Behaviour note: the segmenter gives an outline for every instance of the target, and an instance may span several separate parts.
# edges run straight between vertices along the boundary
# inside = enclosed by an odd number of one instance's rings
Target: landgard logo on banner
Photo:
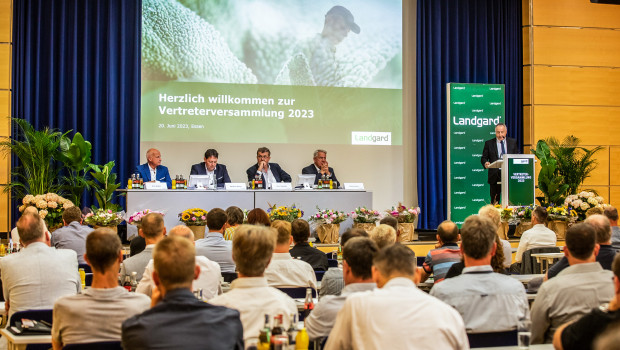
[[[447,156],[448,164],[447,169],[448,183],[448,218],[460,226],[469,215],[476,214],[480,207],[490,202],[489,186],[487,182],[487,170],[482,166],[480,161],[485,141],[495,137],[495,124],[504,122],[505,107],[504,100],[504,84],[475,84],[447,83],[447,145],[448,149]]]

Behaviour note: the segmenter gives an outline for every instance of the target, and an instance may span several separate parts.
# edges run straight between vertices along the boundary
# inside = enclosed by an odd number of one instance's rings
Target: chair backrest
[[[224,279],[224,282],[231,282],[238,278],[238,277],[237,273],[233,272],[222,272],[221,274]]]
[[[317,281],[321,281],[322,280],[325,273],[325,271],[318,270],[314,270]]]
[[[106,342],[96,342],[90,343],[72,344],[68,344],[63,346],[63,350],[122,350],[121,341],[108,341]]]
[[[336,259],[328,259],[328,267],[338,267],[338,260]]]
[[[78,264],[78,269],[83,268],[86,273],[92,273],[92,269],[90,265],[86,264]]]
[[[328,259],[337,259],[338,254],[337,251],[333,251],[325,253]]]
[[[540,266],[535,257],[532,257],[531,254],[546,253],[557,253],[561,252],[559,247],[547,247],[533,248],[526,251],[523,254],[520,271],[520,274],[541,274],[542,272]]]
[[[276,288],[280,290],[288,295],[292,298],[305,298],[306,294],[306,288],[308,287],[296,287],[288,288],[282,287],[278,287]],[[316,291],[314,288],[310,288],[312,289],[312,297],[316,299]]]
[[[45,321],[51,324],[52,322],[52,309],[34,309],[32,310],[27,310],[15,312],[11,317],[9,321],[9,326],[14,326],[16,323],[16,321],[20,321],[22,319],[29,319],[39,321]]]
[[[94,273],[86,273],[85,276],[85,285],[88,286],[92,286],[93,274]]]
[[[423,267],[423,264],[426,258],[426,256],[416,256],[416,265],[421,267],[422,265]]]
[[[481,333],[477,333],[467,334],[470,346],[470,348],[492,347],[509,346],[513,346],[517,345],[517,330],[510,331],[497,332]]]

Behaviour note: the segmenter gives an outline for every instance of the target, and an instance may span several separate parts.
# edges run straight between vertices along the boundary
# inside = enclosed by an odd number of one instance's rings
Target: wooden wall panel
[[[532,106],[524,106],[523,111],[523,145],[533,145],[534,141],[532,139],[532,133],[534,125],[533,126]]]
[[[610,179],[610,185],[620,186],[620,147],[615,147],[611,146],[610,149],[610,171],[609,175]]]
[[[533,117],[535,121],[535,128],[533,134],[534,139],[531,141],[535,144],[539,140],[552,136],[561,139],[569,135],[573,135],[579,138],[583,145],[620,145],[620,107],[601,107],[579,106],[547,106],[535,105],[533,108]]]
[[[9,44],[0,43],[0,90],[5,90],[10,89],[10,81],[11,69],[10,65],[11,59],[11,45]]]
[[[589,66],[612,67],[620,67],[620,30],[602,29],[565,28],[549,27],[533,27],[533,40],[534,64],[557,65]],[[526,44],[524,36],[524,46]]]
[[[620,209],[620,186],[610,186],[610,196],[609,203],[615,207]]]
[[[530,57],[530,34],[532,30],[532,27],[523,27],[522,29],[523,51],[523,65],[528,65],[532,64]]]
[[[604,68],[555,67],[543,66],[534,66],[533,83],[533,98],[535,104],[574,105],[601,106],[620,106],[620,83],[620,69]]]
[[[605,203],[609,203],[610,197],[610,186],[588,186],[584,185],[578,190],[581,191],[588,191],[593,190],[594,192],[595,190],[598,195],[603,197],[605,201]]]
[[[533,0],[533,25],[563,26],[596,27],[602,28],[620,28],[620,6],[616,5],[600,4],[594,4],[587,0]]]
[[[11,6],[12,0],[0,0],[0,42],[11,42],[11,35],[12,31],[11,24],[12,10]]]
[[[9,199],[8,194],[1,192],[5,187],[0,187],[0,213],[3,213],[0,216],[0,232],[10,232],[9,223],[10,212],[9,203]]]
[[[596,167],[592,172],[590,177],[585,180],[584,185],[585,186],[601,185],[608,186],[609,184],[609,170],[610,168],[609,147],[604,147],[603,149],[596,153],[595,158],[598,163]]]
[[[530,0],[522,0],[522,25],[525,26],[530,24]]]
[[[6,117],[10,115],[10,91],[6,90],[0,90],[0,118],[2,117]],[[0,136],[5,135],[0,132]]]
[[[523,69],[523,103],[524,105],[528,105],[533,104],[532,97],[533,89],[531,84],[532,80],[531,81],[532,73],[532,66],[524,66]]]

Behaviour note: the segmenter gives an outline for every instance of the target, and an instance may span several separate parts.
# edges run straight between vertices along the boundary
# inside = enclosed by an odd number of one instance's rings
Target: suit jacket
[[[216,179],[217,187],[224,187],[224,183],[230,183],[231,181],[228,174],[226,166],[218,163],[214,170],[215,177]],[[205,161],[197,164],[192,165],[192,167],[190,171],[190,175],[207,175],[205,164]]]
[[[269,168],[272,172],[277,182],[291,182],[291,176],[287,173],[276,163],[269,163]],[[258,170],[258,163],[247,169],[246,173],[249,181],[253,180]],[[262,176],[263,183],[266,183],[266,179]]]
[[[498,160],[499,156],[497,148],[496,138],[486,141],[484,146],[483,153],[481,159],[481,163],[483,167],[486,162],[492,163]],[[501,181],[501,173],[499,168],[492,168],[488,170],[488,184],[496,184]],[[506,148],[507,154],[520,154],[517,144],[516,140],[511,138],[506,138]]]
[[[320,178],[320,173],[316,168],[315,164],[312,164],[302,169],[302,174],[312,174],[316,175],[314,184],[318,184],[318,182]],[[338,183],[334,170],[330,167],[328,167],[328,169],[331,174],[331,178],[334,182]]]
[[[162,182],[166,182],[168,190],[172,188],[172,184],[171,179],[168,168],[160,164],[156,169],[156,180]],[[146,182],[150,181],[151,177],[150,169],[148,163],[146,163],[136,167],[135,172],[139,173],[144,180]]]

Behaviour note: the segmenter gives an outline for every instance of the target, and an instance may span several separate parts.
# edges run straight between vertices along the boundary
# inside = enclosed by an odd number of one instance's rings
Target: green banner
[[[529,157],[527,158],[510,158],[508,164],[508,179],[509,205],[514,206],[523,206],[532,205],[534,202],[535,175],[534,158]]]
[[[389,135],[389,145],[402,145],[402,91],[397,89],[322,87],[210,83],[167,81],[152,81],[142,80],[141,126],[141,141],[174,141],[195,142],[200,141],[219,142],[325,144],[353,144],[357,134]]]
[[[447,88],[447,123],[448,199],[448,218],[460,226],[469,215],[476,214],[480,207],[490,202],[489,187],[487,183],[487,170],[482,166],[480,161],[485,141],[495,137],[494,129],[496,124],[504,121],[505,106],[504,101],[504,84],[474,84],[448,83]]]

